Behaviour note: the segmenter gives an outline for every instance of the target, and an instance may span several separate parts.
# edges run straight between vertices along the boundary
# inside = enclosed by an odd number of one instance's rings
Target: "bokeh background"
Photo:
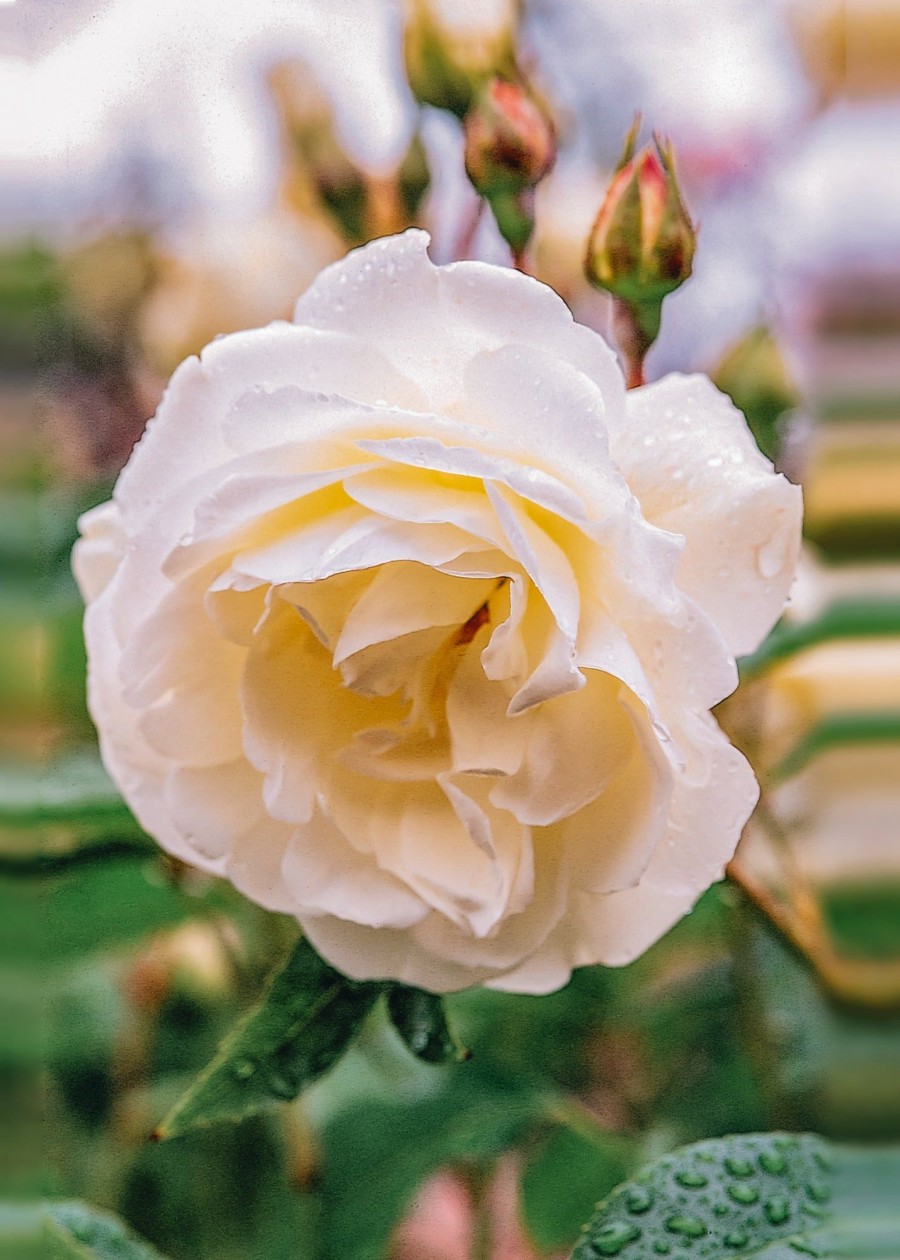
[[[7,0],[0,4],[0,398],[0,997],[0,1071],[9,1105],[0,1169],[8,1195],[82,1197],[119,1213],[170,1257],[187,1260],[451,1260],[565,1255],[596,1200],[643,1161],[694,1138],[782,1126],[857,1140],[900,1140],[900,6],[887,0],[462,0]],[[744,410],[762,449],[805,490],[807,545],[792,604],[768,643],[742,667],[742,684],[719,718],[756,765],[764,795],[737,858],[744,892],[723,884],[645,958],[623,970],[584,969],[564,992],[546,999],[463,993],[449,1007],[473,1061],[454,1070],[417,1064],[377,1015],[342,1064],[298,1102],[270,1115],[151,1147],[146,1138],[290,945],[292,926],[162,857],[133,821],[101,769],[85,704],[81,609],[67,565],[78,513],[105,497],[176,364],[219,334],[285,317],[318,270],[364,240],[414,224],[429,228],[436,262],[467,255],[509,265],[509,252],[465,177],[459,119],[415,98],[435,67],[414,57],[419,25],[481,75],[514,54],[553,115],[561,146],[555,169],[539,188],[527,268],[558,290],[582,321],[607,332],[607,302],[582,279],[584,245],[635,110],[674,141],[684,195],[700,230],[694,277],[669,300],[647,371],[707,370]]]

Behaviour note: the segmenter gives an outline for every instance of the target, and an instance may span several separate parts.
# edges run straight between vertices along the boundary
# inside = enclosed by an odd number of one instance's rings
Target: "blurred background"
[[[79,1196],[117,1212],[168,1255],[186,1260],[452,1260],[566,1255],[595,1201],[643,1161],[692,1139],[764,1128],[812,1129],[845,1139],[900,1139],[900,5],[888,0],[259,0],[0,0],[0,639],[0,1073],[10,1105],[0,1157],[0,1179],[11,1196]],[[635,110],[674,142],[684,198],[700,231],[693,279],[668,299],[647,374],[703,369],[744,409],[761,449],[805,489],[807,546],[790,608],[718,716],[761,776],[763,801],[740,846],[733,885],[722,885],[645,958],[620,972],[585,968],[562,993],[542,1000],[469,992],[449,1004],[473,1062],[451,1070],[416,1063],[377,1016],[339,1068],[282,1112],[150,1147],[146,1139],[291,941],[289,925],[162,856],[138,829],[101,769],[85,704],[81,609],[67,565],[78,513],[105,498],[177,363],[219,334],[285,317],[318,270],[365,240],[415,224],[429,228],[436,262],[471,256],[511,266],[510,250],[465,175],[462,122],[480,85],[515,66],[526,76],[558,135],[557,164],[538,187],[525,267],[564,296],[578,319],[608,334],[609,304],[583,277],[584,248]]]

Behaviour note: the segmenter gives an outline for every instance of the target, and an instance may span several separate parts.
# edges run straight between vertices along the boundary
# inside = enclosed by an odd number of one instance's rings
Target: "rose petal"
[[[771,464],[761,455],[739,410],[704,377],[672,375],[629,394],[628,423],[611,431],[611,450],[625,473],[647,519],[660,527],[684,535],[685,545],[678,571],[678,583],[714,620],[735,655],[753,650],[780,615],[792,582],[800,550],[801,491],[782,476],[773,475]]]

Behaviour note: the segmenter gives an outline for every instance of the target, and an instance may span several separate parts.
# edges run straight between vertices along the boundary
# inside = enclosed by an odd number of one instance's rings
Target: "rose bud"
[[[515,65],[514,45],[519,6],[517,0],[484,0],[462,3],[458,0],[407,0],[407,17],[404,35],[404,51],[407,74],[413,94],[419,102],[448,110],[461,119],[468,113],[482,85],[494,75],[512,73]]]
[[[663,298],[691,276],[696,233],[682,200],[675,173],[672,149],[657,136],[635,156],[634,147],[639,119],[629,134],[623,156],[596,220],[589,241],[585,267],[589,281],[636,306],[661,303]]]
[[[478,192],[489,200],[494,193],[515,193],[535,186],[552,168],[556,155],[555,135],[552,123],[536,101],[522,85],[497,77],[489,84],[465,122],[465,162],[467,174]]]

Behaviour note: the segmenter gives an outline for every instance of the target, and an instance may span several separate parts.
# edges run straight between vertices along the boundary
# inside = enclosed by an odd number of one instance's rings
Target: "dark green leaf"
[[[195,913],[203,905],[167,880],[162,866],[143,855],[108,857],[105,861],[56,874],[25,878],[0,874],[0,956],[9,964],[35,964],[64,961],[140,939],[147,934],[178,923]]]
[[[439,1093],[415,1102],[369,1101],[346,1109],[325,1128],[322,1137],[325,1158],[322,1171],[324,1260],[384,1260],[392,1233],[418,1189],[434,1171],[448,1164],[486,1165],[516,1144],[525,1132],[547,1112],[546,1095],[477,1072],[474,1064],[450,1073],[448,1085]],[[368,1186],[378,1188],[371,1195],[360,1188]]]
[[[141,1239],[116,1218],[79,1202],[47,1202],[43,1209],[43,1236],[46,1260],[162,1260],[161,1254]]]
[[[323,962],[307,942],[301,939],[260,1000],[224,1042],[215,1058],[159,1126],[155,1136],[162,1139],[222,1120],[236,1120],[297,1096],[303,1089],[333,1066],[350,1042],[382,991],[381,985],[352,982]]]
[[[553,1253],[574,1244],[582,1223],[600,1199],[620,1183],[633,1167],[632,1147],[628,1140],[598,1129],[594,1135],[566,1127],[556,1127],[548,1133],[527,1162],[521,1184],[521,1205],[523,1221],[541,1252]]]
[[[823,908],[836,948],[845,956],[887,960],[900,958],[900,879],[886,879],[848,882],[827,886],[820,893]]]
[[[442,997],[416,988],[395,984],[390,987],[387,996],[388,1010],[394,1025],[405,1043],[414,1054],[427,1062],[440,1063],[460,1062],[470,1057],[470,1052],[459,1043],[449,1026]]]

